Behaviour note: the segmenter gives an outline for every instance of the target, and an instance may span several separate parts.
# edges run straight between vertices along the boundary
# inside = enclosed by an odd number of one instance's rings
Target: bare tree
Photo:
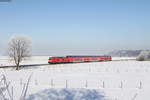
[[[12,36],[8,44],[8,54],[11,59],[15,62],[16,66],[16,70],[19,70],[20,62],[26,58],[30,56],[31,44],[31,42],[27,36],[23,35],[14,35],[16,36]]]

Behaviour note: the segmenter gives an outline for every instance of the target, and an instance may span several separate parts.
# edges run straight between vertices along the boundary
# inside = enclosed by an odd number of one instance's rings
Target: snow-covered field
[[[85,92],[86,88],[88,90],[100,91],[104,97],[108,100],[149,100],[150,86],[150,62],[146,61],[142,62],[131,60],[126,61],[121,61],[101,62],[82,63],[68,64],[60,64],[52,65],[38,66],[23,68],[18,71],[14,71],[16,70],[11,68],[7,69],[0,69],[1,74],[4,74],[14,88],[14,95],[16,95],[14,100],[18,100],[17,99],[21,94],[20,92],[22,88],[24,83],[26,83],[29,76],[33,73],[32,76],[30,83],[28,92],[27,94],[29,97],[28,100],[39,100],[35,97],[40,95],[42,96],[49,97],[53,95],[47,96],[45,93],[52,93],[53,90],[56,94],[52,95],[60,94],[56,92],[61,91],[62,94],[65,91],[59,89],[67,88],[67,93],[70,93],[70,91],[77,91],[77,93],[82,93],[86,94]],[[44,57],[39,56],[41,57],[32,57],[30,61],[23,62],[23,64],[35,64],[40,63],[44,64],[48,62],[47,61],[48,57]],[[0,57],[0,64],[7,65],[9,64],[7,59],[3,57]],[[34,97],[37,99],[29,99],[29,98],[33,98]],[[120,58],[118,58],[112,58],[115,59],[115,60]],[[121,58],[122,59],[128,59],[126,58]],[[91,91],[93,92],[91,93],[97,93],[95,92]],[[98,100],[100,99],[96,99],[94,100]],[[130,59],[132,58],[127,58]],[[41,99],[44,100],[46,99]]]
[[[31,57],[26,60],[20,63],[23,64],[28,64],[26,65],[31,64],[47,64],[49,56],[33,56]],[[0,66],[5,66],[14,65],[14,62],[10,60],[7,56],[0,56]]]
[[[48,62],[48,60],[49,56],[33,56],[31,57],[26,60],[20,63],[23,65],[36,64],[47,64]],[[9,66],[14,65],[14,62],[10,60],[7,56],[0,56],[0,66],[7,66],[11,65]],[[112,57],[112,60],[116,61],[119,60],[132,60],[136,58],[134,57]]]

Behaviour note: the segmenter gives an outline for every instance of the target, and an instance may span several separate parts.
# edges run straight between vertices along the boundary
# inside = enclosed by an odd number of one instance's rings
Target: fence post
[[[121,88],[123,88],[123,82],[121,80],[120,87]]]
[[[53,87],[54,86],[53,81],[53,79],[51,79],[51,87]]]
[[[66,80],[66,88],[68,88],[68,80]]]
[[[103,80],[103,88],[105,88],[105,82]]]
[[[86,89],[88,86],[88,81],[86,80],[85,85]]]
[[[142,89],[142,82],[140,80],[140,84],[139,89]]]

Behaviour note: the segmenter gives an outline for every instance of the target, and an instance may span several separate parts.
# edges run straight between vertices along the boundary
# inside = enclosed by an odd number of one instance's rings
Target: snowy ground
[[[47,64],[49,56],[33,56],[31,57],[26,60],[20,63],[23,64],[28,64],[26,65],[31,64]],[[11,60],[6,56],[0,56],[0,66],[5,66],[14,65],[14,62],[13,61],[9,61]]]
[[[149,79],[150,71],[150,62],[147,61],[141,62],[131,60],[127,61],[121,61],[101,62],[84,63],[68,64],[63,64],[51,65],[39,66],[24,68],[19,71],[15,71],[15,70],[11,68],[7,69],[0,69],[1,74],[5,74],[8,80],[11,81],[11,84],[14,88],[16,96],[16,100],[19,95],[24,83],[28,82],[27,81],[28,76],[29,77],[32,72],[33,74],[30,83],[28,93],[27,95],[31,95],[33,97],[37,95],[45,93],[45,89],[49,89],[50,93],[52,88],[53,89],[57,90],[62,88],[73,89],[79,89],[80,92],[83,88],[89,90],[94,89],[99,91],[109,100],[149,100],[150,86],[150,77]],[[33,63],[47,63],[47,57],[33,57],[32,62]],[[0,63],[7,64],[9,63],[7,62],[2,62],[2,60],[1,61]],[[112,58],[115,59],[120,59],[118,58]],[[126,58],[120,58],[123,59],[128,59]],[[28,63],[31,63],[29,60]],[[1,59],[5,59],[3,57]],[[28,62],[24,62],[25,64]],[[132,58],[127,58],[130,59]],[[39,60],[41,61],[36,61]]]
[[[20,63],[23,65],[36,64],[47,64],[48,62],[48,60],[49,56],[33,56],[31,57],[26,60]],[[0,66],[9,66],[14,65],[14,62],[10,61],[10,59],[6,56],[0,56]],[[112,57],[112,60],[116,61],[119,60],[132,60],[136,58],[134,57]]]

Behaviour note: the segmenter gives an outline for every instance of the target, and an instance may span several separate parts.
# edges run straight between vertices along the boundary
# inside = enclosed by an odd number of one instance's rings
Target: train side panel
[[[83,62],[90,62],[105,61],[111,61],[112,59],[112,57],[110,56],[68,56],[64,57],[50,57],[48,61],[48,63],[52,64],[63,63],[68,63]]]

